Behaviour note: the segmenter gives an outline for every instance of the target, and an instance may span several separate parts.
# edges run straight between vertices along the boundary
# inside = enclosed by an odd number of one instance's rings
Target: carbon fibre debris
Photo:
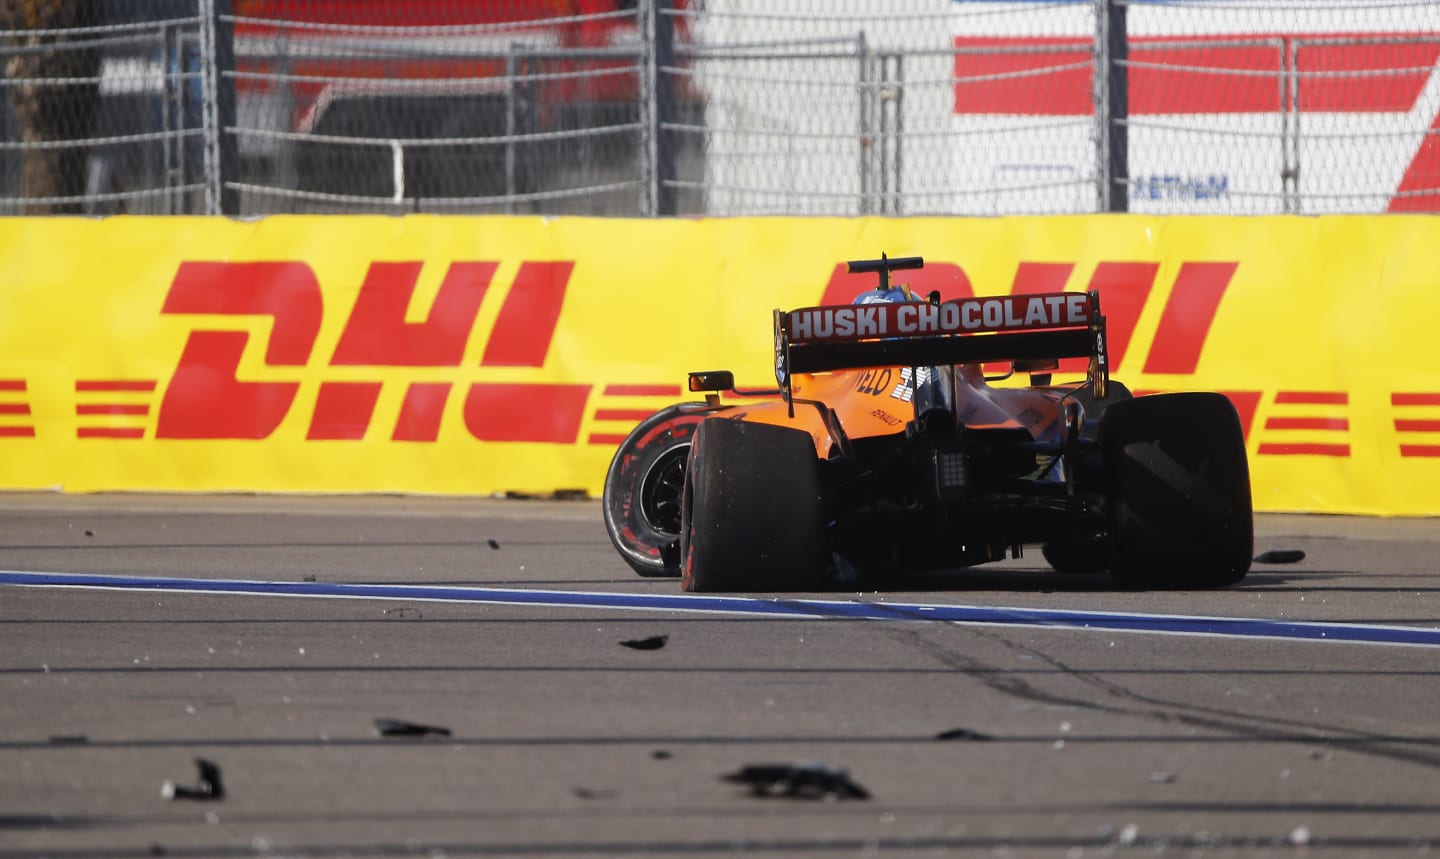
[[[1305,559],[1306,555],[1303,550],[1270,550],[1257,555],[1254,559],[1255,563],[1268,564],[1290,564],[1297,563]]]
[[[851,779],[848,770],[830,767],[819,763],[799,763],[795,764],[753,764],[744,766],[738,771],[721,776],[723,781],[749,786],[751,795],[764,798],[819,799],[848,799],[865,800],[870,798],[870,792]]]
[[[989,741],[991,737],[981,732],[966,728],[956,728],[943,731],[937,734],[934,739],[945,741]]]
[[[632,649],[639,650],[657,650],[663,648],[668,641],[669,635],[656,635],[641,639],[623,640],[619,642],[622,646]]]
[[[377,733],[383,737],[449,737],[453,733],[448,728],[403,720],[388,718],[375,718],[373,722]]]

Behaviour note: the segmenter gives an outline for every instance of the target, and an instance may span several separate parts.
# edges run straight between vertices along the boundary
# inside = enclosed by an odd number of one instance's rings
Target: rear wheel
[[[1233,405],[1222,394],[1186,393],[1149,396],[1112,404],[1105,412],[1100,434],[1112,511],[1113,561],[1110,573],[1121,586],[1144,589],[1212,588],[1237,583],[1248,573],[1253,547],[1253,519],[1247,460],[1242,428]]]
[[[619,446],[608,470],[603,493],[604,521],[612,543],[629,566],[643,577],[678,576],[678,542],[680,538],[682,493],[691,439],[697,425],[715,409],[700,402],[670,406],[642,421]]]
[[[695,432],[687,474],[681,545],[682,589],[693,592],[813,590],[823,583],[827,560],[818,459],[809,433],[766,424],[720,419],[705,420]]]

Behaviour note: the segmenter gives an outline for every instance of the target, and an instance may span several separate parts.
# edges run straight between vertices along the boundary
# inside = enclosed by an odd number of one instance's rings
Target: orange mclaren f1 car
[[[1020,555],[1026,545],[1037,545],[1057,572],[1109,573],[1121,587],[1140,589],[1211,588],[1237,584],[1249,571],[1254,534],[1249,477],[1242,427],[1230,401],[1217,393],[1174,393],[1135,397],[1108,374],[1105,322],[1097,293],[1065,293],[942,300],[892,284],[892,271],[923,267],[923,258],[851,261],[850,272],[876,272],[879,283],[851,303],[774,313],[776,391],[737,391],[730,371],[692,372],[688,386],[706,401],[673,405],[642,421],[620,446],[605,478],[603,509],[610,538],[626,562],[642,576],[678,576],[685,591],[799,591],[891,573],[964,567]],[[1084,381],[1053,385],[1051,373],[1063,358],[1089,358]],[[760,399],[750,404],[721,404],[723,390]],[[1016,373],[1030,384],[998,384]]]

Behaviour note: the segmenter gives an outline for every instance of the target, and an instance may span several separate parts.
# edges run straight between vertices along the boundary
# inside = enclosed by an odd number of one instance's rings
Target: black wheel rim
[[[681,506],[689,444],[675,447],[660,456],[643,477],[639,492],[640,512],[646,525],[655,531],[677,538],[681,527]]]

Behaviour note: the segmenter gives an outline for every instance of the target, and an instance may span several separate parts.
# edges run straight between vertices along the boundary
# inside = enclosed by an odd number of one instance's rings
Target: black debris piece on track
[[[199,780],[195,786],[179,785],[171,781],[164,782],[161,791],[163,797],[173,800],[187,799],[194,800],[211,801],[224,799],[224,792],[220,767],[214,762],[201,758],[196,758],[195,762],[199,771]]]
[[[939,732],[934,739],[945,741],[987,741],[991,739],[989,735],[967,728],[956,728]]]
[[[373,722],[377,733],[383,737],[449,737],[452,733],[450,729],[444,727],[388,718],[375,718]]]
[[[642,639],[624,640],[620,642],[621,645],[636,650],[657,650],[663,648],[668,641],[669,635],[657,635]]]
[[[1255,563],[1268,564],[1290,564],[1297,563],[1305,559],[1306,555],[1303,550],[1270,550],[1257,555],[1254,559]]]
[[[753,796],[769,798],[818,799],[870,799],[870,792],[852,780],[847,770],[816,763],[747,765],[735,772],[721,776],[724,781],[748,785]]]

